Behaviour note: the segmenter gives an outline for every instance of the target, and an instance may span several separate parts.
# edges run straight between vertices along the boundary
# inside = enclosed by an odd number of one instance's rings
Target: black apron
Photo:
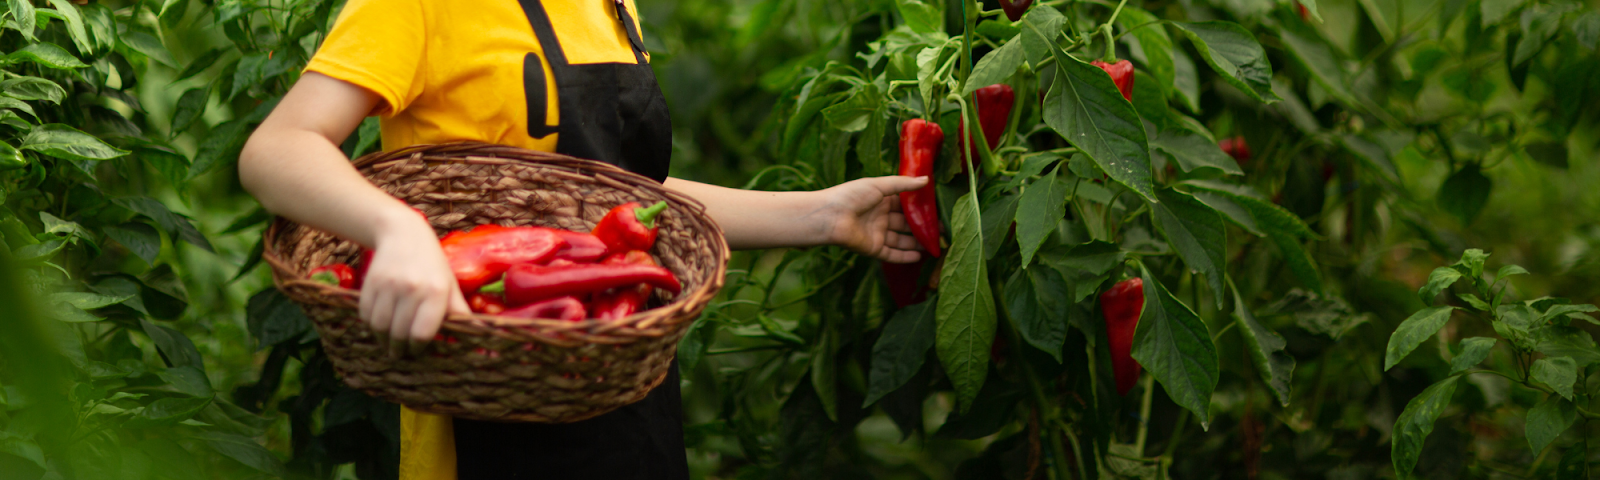
[[[662,384],[640,401],[592,419],[566,424],[502,423],[453,419],[457,472],[459,480],[544,479],[597,479],[689,479],[683,436],[679,372],[675,361]],[[551,66],[559,97],[560,126],[547,126],[546,79],[539,55],[531,53],[524,58],[524,80],[529,114],[528,134],[537,139],[559,132],[557,153],[606,162],[660,181],[666,179],[671,155],[671,128],[668,110],[650,65],[644,60],[642,40],[621,0],[580,0],[614,2],[617,16],[627,33],[638,63],[569,65],[540,0],[519,0]]]

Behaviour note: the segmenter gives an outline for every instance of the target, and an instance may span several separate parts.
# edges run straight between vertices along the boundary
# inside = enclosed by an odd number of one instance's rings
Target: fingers
[[[920,243],[911,235],[891,231],[886,234],[884,245],[886,248],[902,250],[920,250]]]
[[[444,318],[448,306],[452,303],[449,296],[441,295],[435,295],[424,299],[418,306],[408,332],[408,352],[414,356],[422,353],[428,341],[432,339],[437,332]]]
[[[392,290],[385,288],[379,288],[375,285],[369,284],[365,289],[371,291],[363,294],[361,305],[363,312],[362,317],[368,324],[377,337],[378,343],[383,346],[389,343],[389,330],[393,320],[393,311],[395,300]]]
[[[397,295],[395,308],[393,313],[394,319],[389,330],[390,334],[389,351],[391,356],[397,358],[409,353],[412,327],[418,316],[418,311],[424,299],[415,294]]]
[[[881,250],[877,257],[885,262],[901,264],[914,262],[922,258],[922,254],[919,251],[887,248]]]
[[[896,232],[909,233],[909,225],[905,218],[904,214],[897,212],[893,212],[888,215],[887,224],[887,228],[892,232]]]
[[[926,186],[931,179],[927,177],[890,176],[872,178],[873,184],[886,196],[894,195],[903,192],[912,191]]]

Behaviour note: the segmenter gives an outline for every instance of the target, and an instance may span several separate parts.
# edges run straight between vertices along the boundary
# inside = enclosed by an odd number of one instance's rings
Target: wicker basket
[[[371,395],[424,411],[477,420],[565,423],[587,419],[641,399],[665,378],[678,341],[723,284],[728,249],[719,227],[706,216],[702,205],[645,177],[598,162],[504,146],[468,143],[416,147],[367,155],[353,163],[374,184],[425,213],[438,234],[488,223],[506,226],[533,225],[588,231],[613,206],[632,201],[669,201],[669,206],[657,219],[661,233],[652,254],[685,285],[681,293],[670,300],[658,291],[650,309],[622,319],[603,321],[526,320],[485,315],[450,315],[440,332],[452,340],[429,342],[424,354],[394,359],[357,315],[359,292],[306,280],[309,269],[334,262],[355,263],[361,246],[278,217],[265,231],[263,257],[272,267],[275,285],[303,308],[317,329],[328,357],[346,383]]]

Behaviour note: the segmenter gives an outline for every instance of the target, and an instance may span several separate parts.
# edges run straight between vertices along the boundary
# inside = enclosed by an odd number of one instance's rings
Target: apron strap
[[[568,62],[563,52],[541,0],[519,0],[522,7],[532,27],[547,60],[553,69],[563,66],[567,66]]]
[[[643,44],[641,36],[637,30],[634,22],[625,5],[624,0],[615,0],[615,4],[619,20],[623,26],[633,47],[634,53],[638,64],[643,65],[647,63],[644,54],[646,50]]]

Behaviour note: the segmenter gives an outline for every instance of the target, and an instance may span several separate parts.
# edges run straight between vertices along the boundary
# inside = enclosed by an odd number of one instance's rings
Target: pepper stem
[[[653,205],[643,208],[635,209],[635,215],[637,220],[646,228],[654,228],[654,219],[667,207],[667,202],[661,201]]]
[[[1108,63],[1114,64],[1118,61],[1115,54],[1116,44],[1112,26],[1109,23],[1100,28],[1106,42],[1105,51],[1102,61]]]
[[[479,290],[480,293],[504,293],[505,289],[505,281],[503,278],[492,283],[482,286]]]
[[[311,275],[310,279],[316,282],[332,286],[339,286],[340,283],[338,277],[333,272],[327,271],[321,271]]]

